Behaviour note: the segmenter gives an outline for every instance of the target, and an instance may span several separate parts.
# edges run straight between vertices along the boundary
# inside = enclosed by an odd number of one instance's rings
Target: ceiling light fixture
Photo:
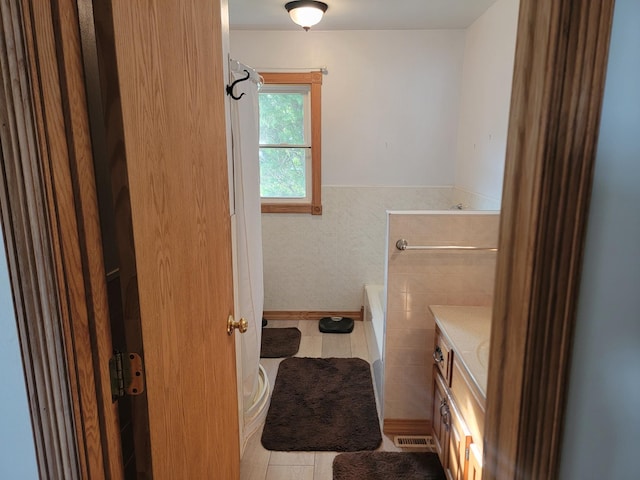
[[[305,31],[309,31],[310,27],[319,23],[328,7],[327,4],[319,1],[309,0],[297,0],[286,3],[285,7],[294,23],[302,26]]]

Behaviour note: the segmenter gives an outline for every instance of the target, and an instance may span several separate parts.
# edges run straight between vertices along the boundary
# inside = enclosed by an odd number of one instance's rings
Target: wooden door
[[[226,333],[227,318],[233,313],[232,267],[224,102],[220,6],[217,0],[142,1],[114,0],[112,6],[116,53],[139,293],[142,340],[144,345],[152,469],[154,478],[234,479],[239,477],[239,441],[234,339]]]

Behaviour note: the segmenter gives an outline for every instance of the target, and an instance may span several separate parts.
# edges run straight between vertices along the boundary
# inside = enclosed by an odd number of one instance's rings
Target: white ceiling
[[[374,30],[397,29],[464,29],[487,10],[496,0],[323,0],[329,7],[322,21],[311,30]],[[288,0],[228,0],[231,29],[278,30],[296,30],[301,28],[293,23],[284,7]]]

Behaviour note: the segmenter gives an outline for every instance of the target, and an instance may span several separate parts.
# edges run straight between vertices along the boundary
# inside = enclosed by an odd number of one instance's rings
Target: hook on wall
[[[238,100],[245,94],[244,92],[237,96],[234,95],[233,90],[236,84],[247,80],[250,78],[250,74],[248,70],[244,69],[245,74],[246,72],[246,77],[240,78],[231,83],[231,85],[227,85],[226,87],[226,91],[227,95],[230,95],[234,100]]]

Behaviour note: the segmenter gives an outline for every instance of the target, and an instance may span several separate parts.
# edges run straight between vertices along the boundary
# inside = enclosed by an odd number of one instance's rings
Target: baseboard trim
[[[268,320],[319,320],[324,317],[339,316],[352,318],[357,321],[362,321],[362,310],[358,311],[263,311],[263,317]]]
[[[384,419],[383,424],[383,432],[388,435],[432,435],[432,426],[431,421],[427,420],[413,419]]]

